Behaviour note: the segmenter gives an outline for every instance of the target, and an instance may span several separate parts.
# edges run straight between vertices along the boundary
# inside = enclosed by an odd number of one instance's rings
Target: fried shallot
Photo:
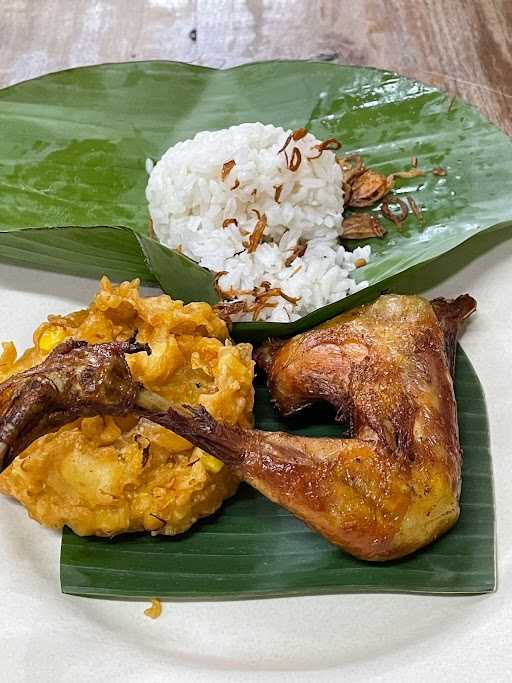
[[[343,230],[342,235],[343,239],[364,239],[376,237],[382,237],[387,233],[376,216],[369,213],[356,213],[344,219],[342,224]]]

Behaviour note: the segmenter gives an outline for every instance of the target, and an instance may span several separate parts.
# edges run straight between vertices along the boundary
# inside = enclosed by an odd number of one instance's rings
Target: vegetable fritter
[[[58,528],[67,525],[80,535],[111,536],[122,532],[147,530],[153,533],[174,534],[185,531],[199,518],[212,513],[236,490],[239,480],[220,461],[164,428],[132,416],[122,418],[108,416],[81,419],[39,439],[26,449],[0,477],[0,491],[14,496],[26,507],[31,517],[48,526]],[[89,308],[66,316],[51,316],[34,332],[34,345],[17,361],[15,345],[6,342],[0,361],[0,381],[40,363],[52,349],[66,339],[74,338],[96,343],[125,340],[135,333],[137,341],[150,344],[152,355],[138,354],[126,358],[134,378],[146,387],[171,402],[204,406],[216,419],[246,427],[252,424],[253,392],[253,365],[250,344],[232,344],[225,324],[207,303],[183,304],[166,296],[140,297],[138,280],[114,286],[104,277],[97,295]]]

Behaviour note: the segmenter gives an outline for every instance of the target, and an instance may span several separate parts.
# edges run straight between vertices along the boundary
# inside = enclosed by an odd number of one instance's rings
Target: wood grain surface
[[[512,135],[512,0],[328,0],[2,0],[0,22],[0,87],[48,72],[74,66],[104,62],[153,59],[179,60],[218,67],[225,67],[249,61],[277,58],[312,58],[387,68],[441,87],[476,105],[485,116]]]

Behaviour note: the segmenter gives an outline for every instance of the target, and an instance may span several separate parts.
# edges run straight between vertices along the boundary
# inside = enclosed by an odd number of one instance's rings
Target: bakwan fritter
[[[148,530],[155,533],[174,534],[185,531],[199,518],[212,513],[237,489],[239,479],[220,461],[159,425],[133,417],[98,417],[80,419],[35,441],[0,476],[0,491],[18,499],[37,522],[57,529],[68,524],[77,534],[109,536],[126,531]],[[170,402],[204,406],[216,419],[244,427],[252,426],[253,390],[253,366],[250,344],[231,344],[226,325],[207,303],[182,304],[165,295],[144,298],[140,296],[138,280],[114,286],[104,277],[97,295],[88,309],[65,316],[52,316],[34,332],[34,345],[18,361],[13,343],[6,343],[0,359],[0,382],[15,374],[41,363],[51,350],[66,339],[73,338],[95,343],[124,340],[137,331],[137,341],[149,343],[151,356],[141,353],[125,357],[135,379]]]

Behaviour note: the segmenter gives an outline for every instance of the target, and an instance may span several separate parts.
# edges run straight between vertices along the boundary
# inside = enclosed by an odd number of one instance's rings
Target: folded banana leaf
[[[356,274],[372,285],[362,292],[311,313],[295,323],[240,323],[233,332],[240,339],[260,339],[269,335],[291,334],[308,328],[391,287],[399,275],[424,265],[486,229],[512,227],[512,143],[502,132],[481,117],[475,109],[434,88],[385,71],[322,63],[289,61],[256,63],[222,71],[172,62],[146,62],[85,67],[52,74],[0,91],[0,261],[95,277],[106,274],[117,280],[137,276],[149,284],[157,284],[176,298],[216,301],[211,274],[152,241],[148,235],[148,216],[145,198],[146,158],[158,159],[169,146],[204,129],[214,129],[252,120],[295,128],[307,125],[318,138],[336,137],[343,141],[343,153],[361,153],[368,165],[386,174],[410,168],[412,155],[418,158],[418,167],[428,172],[425,176],[397,180],[396,193],[403,198],[412,195],[422,210],[423,222],[411,214],[399,229],[387,220],[387,236],[372,240],[374,258]],[[126,226],[136,234],[116,228],[55,227],[70,226]],[[438,166],[448,171],[443,177],[429,172]],[[36,226],[46,227],[21,233],[12,231]]]
[[[124,535],[112,540],[78,537],[67,529],[63,536],[61,559],[61,583],[63,592],[87,596],[127,598],[155,597],[177,599],[222,599],[372,591],[447,593],[481,593],[495,589],[494,506],[487,417],[483,393],[477,377],[466,355],[459,349],[455,385],[458,405],[461,441],[464,452],[461,516],[456,526],[434,544],[404,559],[387,563],[368,563],[351,557],[308,529],[304,524],[245,485],[214,515],[198,523],[186,534],[175,537],[151,536],[147,534]],[[305,422],[304,418],[282,421],[276,415],[263,384],[256,384],[256,423],[261,429],[280,430],[305,435],[342,436],[344,430],[332,421],[332,415],[319,410]]]
[[[372,241],[374,259],[356,275],[372,284],[366,290],[316,311],[293,324],[240,323],[232,330],[237,338],[256,341],[269,335],[293,334],[395,286],[399,275],[415,289],[417,270],[480,232],[512,227],[512,142],[470,107],[429,86],[383,71],[321,63],[267,62],[221,71],[177,63],[148,62],[87,67],[53,74],[0,91],[0,261],[96,278],[105,274],[116,280],[137,277],[183,300],[217,301],[212,274],[149,238],[145,193],[147,158],[157,159],[169,146],[198,132],[249,121],[260,121],[290,128],[308,126],[318,138],[336,137],[344,141],[343,153],[361,153],[368,165],[386,174],[410,168],[412,155],[424,171],[443,166],[447,174],[397,180],[396,192],[403,198],[412,195],[423,212],[423,223],[411,215],[398,229],[389,221],[385,238]],[[465,452],[461,519],[455,528],[436,543],[406,560],[376,566],[355,560],[309,531],[299,522],[246,487],[217,513],[177,539],[132,535],[110,541],[78,538],[66,530],[62,548],[62,588],[67,593],[115,597],[230,598],[369,590],[473,593],[493,590],[495,584],[494,515],[487,421],[481,387],[465,355],[459,354],[456,381],[462,442]],[[263,385],[257,386],[256,418],[260,427],[312,434],[333,434],[332,419],[320,413],[312,423],[282,423],[273,412]]]

